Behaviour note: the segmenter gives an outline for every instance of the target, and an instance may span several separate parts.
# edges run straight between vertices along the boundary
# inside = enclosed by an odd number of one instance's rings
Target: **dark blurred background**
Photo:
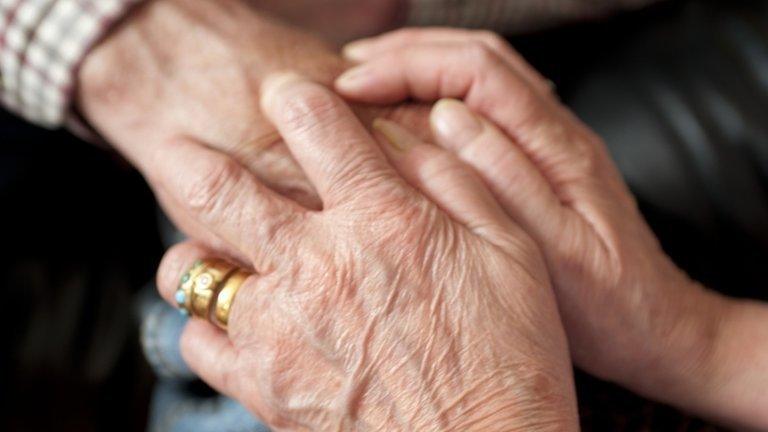
[[[562,99],[603,136],[666,250],[693,276],[713,288],[737,296],[768,299],[763,275],[768,251],[768,2],[740,0],[679,0],[597,23],[581,24],[511,39],[524,55],[557,84]],[[64,132],[44,132],[0,111],[0,233],[0,287],[4,300],[2,318],[3,346],[0,356],[0,429],[10,431],[141,431],[145,428],[153,378],[139,348],[136,296],[151,280],[163,250],[158,227],[158,211],[151,193],[139,175],[111,151],[84,143]],[[580,375],[578,385],[584,431],[706,431],[719,429],[667,407],[643,400],[611,385]]]

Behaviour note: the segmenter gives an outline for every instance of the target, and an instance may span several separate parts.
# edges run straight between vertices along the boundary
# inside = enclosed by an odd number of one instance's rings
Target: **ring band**
[[[235,296],[240,288],[252,273],[219,259],[206,259],[195,262],[188,272],[183,275],[179,286],[174,296],[177,306],[182,314],[207,320],[221,329],[227,330],[230,312]]]
[[[175,299],[182,313],[191,315],[199,318],[208,319],[213,300],[222,282],[238,268],[218,259],[198,260],[189,271],[182,276],[180,285],[175,295]]]
[[[190,311],[193,316],[201,318],[208,319],[212,307],[212,303],[220,285],[228,278],[230,274],[236,270],[236,267],[220,260],[212,260],[207,262],[204,271],[192,279],[191,300],[191,307]]]
[[[230,312],[236,295],[240,288],[251,275],[251,273],[241,269],[231,275],[226,281],[217,295],[211,318],[211,322],[223,330],[227,331]]]

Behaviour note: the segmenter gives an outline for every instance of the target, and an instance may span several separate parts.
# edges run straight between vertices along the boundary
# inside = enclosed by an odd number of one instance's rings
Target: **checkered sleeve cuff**
[[[30,121],[46,127],[59,127],[67,121],[76,78],[77,68],[92,45],[132,6],[142,0],[0,0],[0,98],[5,107]]]
[[[600,15],[612,10],[637,8],[659,0],[409,0],[408,25],[417,26],[434,25],[489,29],[501,32],[516,32],[529,30],[571,19],[586,18]]]

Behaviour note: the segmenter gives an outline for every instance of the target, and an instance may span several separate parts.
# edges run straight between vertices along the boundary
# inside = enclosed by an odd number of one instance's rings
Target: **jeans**
[[[182,331],[187,319],[157,296],[155,286],[149,286],[139,301],[139,312],[142,320],[141,341],[147,359],[157,374],[158,381],[152,398],[148,430],[152,432],[269,432],[268,428],[251,415],[243,406],[231,399],[218,395],[207,397],[195,393],[190,385],[198,379],[184,362],[179,349],[179,342]]]

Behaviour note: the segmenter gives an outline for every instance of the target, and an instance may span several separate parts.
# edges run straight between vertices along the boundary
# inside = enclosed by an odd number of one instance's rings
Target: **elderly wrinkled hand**
[[[265,82],[263,107],[323,200],[323,211],[311,211],[273,192],[227,156],[197,146],[179,146],[160,156],[175,161],[178,169],[162,174],[188,197],[186,208],[239,250],[258,274],[247,280],[234,298],[227,336],[201,320],[188,323],[181,348],[191,367],[213,387],[238,399],[271,426],[280,429],[323,430],[355,429],[420,430],[576,430],[578,426],[571,371],[566,343],[544,262],[532,240],[505,214],[476,175],[449,152],[422,142],[387,120],[377,123],[390,142],[382,152],[375,140],[340,99],[324,87],[292,75],[280,75]],[[172,302],[180,276],[192,263],[213,253],[189,243],[172,248],[162,263],[157,282],[165,298]],[[419,154],[424,159],[401,158],[406,154]]]
[[[643,218],[600,139],[558,102],[546,81],[519,62],[520,58],[503,39],[488,34],[453,30],[418,30],[414,28],[351,44],[347,49],[348,56],[363,63],[338,79],[336,89],[353,100],[371,103],[391,103],[409,98],[430,102],[442,98],[462,98],[439,102],[432,114],[432,128],[439,144],[476,169],[508,214],[541,245],[550,269],[574,360],[580,367],[600,377],[621,383],[640,393],[705,415],[746,427],[767,428],[768,337],[766,305],[728,300],[691,281],[664,253]]]
[[[157,162],[167,160],[157,155],[182,142],[215,149],[230,155],[275,190],[310,207],[320,206],[317,195],[272,125],[264,117],[259,106],[259,90],[262,80],[268,73],[288,69],[299,71],[320,82],[329,84],[344,68],[345,63],[328,44],[302,31],[279,22],[253,7],[253,0],[154,0],[142,4],[88,54],[79,72],[78,106],[87,121],[111,144],[131,161],[144,174],[169,215],[187,235],[212,246],[233,252],[229,245],[184,211],[179,203],[182,199],[174,188],[162,183],[159,172],[168,169]],[[415,106],[372,110],[358,109],[356,113],[365,119],[384,115],[408,123],[426,123],[427,111]]]

